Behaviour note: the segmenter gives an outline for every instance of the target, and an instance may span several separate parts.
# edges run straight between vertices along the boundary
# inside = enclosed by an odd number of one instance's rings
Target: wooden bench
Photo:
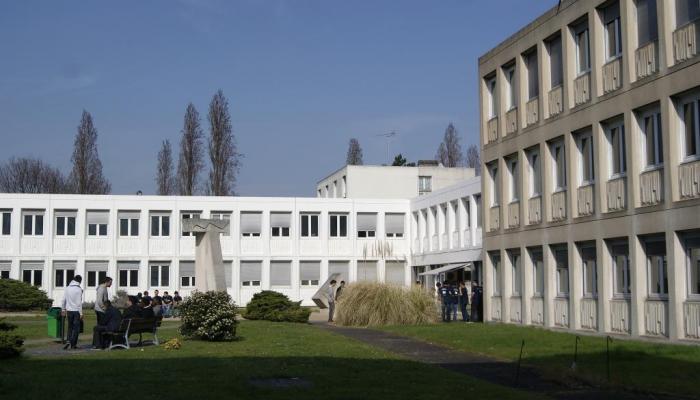
[[[105,332],[104,334],[110,336],[108,349],[119,348],[129,349],[131,347],[129,341],[129,335],[139,334],[139,340],[138,345],[143,344],[142,336],[145,332],[153,335],[152,344],[159,345],[157,334],[158,327],[160,327],[162,322],[162,316],[157,317],[148,319],[142,318],[123,319],[118,330],[114,332]],[[122,341],[124,343],[118,343]]]

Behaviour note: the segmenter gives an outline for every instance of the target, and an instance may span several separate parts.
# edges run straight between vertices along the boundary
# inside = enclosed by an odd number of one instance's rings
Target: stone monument
[[[225,272],[220,241],[220,234],[228,232],[229,226],[229,221],[217,219],[195,219],[183,219],[183,232],[190,232],[194,234],[196,242],[195,269],[195,289],[201,292],[212,290],[226,290]]]

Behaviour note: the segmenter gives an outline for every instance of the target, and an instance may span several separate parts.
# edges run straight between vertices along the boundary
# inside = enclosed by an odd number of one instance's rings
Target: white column
[[[645,316],[644,309],[647,292],[647,265],[646,258],[642,244],[635,234],[631,234],[628,238],[629,247],[631,291],[630,308],[631,336],[642,336],[645,332]]]
[[[613,296],[613,285],[612,256],[603,238],[597,238],[596,243],[597,287],[598,289],[597,308],[598,320],[598,331],[601,333],[606,333],[611,331],[610,310],[610,300]]]
[[[522,325],[531,325],[531,300],[534,292],[533,283],[534,282],[533,265],[532,260],[526,246],[521,246],[520,250],[521,254],[520,258],[521,276],[521,280],[522,284],[521,289],[522,315]]]
[[[679,237],[674,231],[666,231],[666,242],[668,287],[669,291],[668,298],[668,335],[670,340],[677,340],[681,339],[685,336],[684,329],[684,311],[683,307],[686,295],[686,259],[684,250]]]
[[[577,246],[574,242],[568,242],[568,257],[569,279],[569,329],[574,330],[580,329],[580,306],[582,295],[582,285],[583,277],[581,261]]]
[[[544,326],[550,328],[554,327],[554,299],[557,293],[556,278],[556,264],[551,246],[544,242],[542,247],[543,253],[544,277]]]
[[[469,207],[468,213],[469,219],[468,221],[469,223],[470,242],[465,245],[474,246],[481,245],[482,240],[481,239],[480,234],[477,233],[479,220],[482,220],[482,215],[478,215],[477,211],[478,209],[475,197],[474,195],[469,195],[465,202],[460,201],[460,203],[465,203],[465,205]],[[482,197],[482,203],[483,201],[483,195]],[[483,203],[482,205],[482,211],[483,209]]]

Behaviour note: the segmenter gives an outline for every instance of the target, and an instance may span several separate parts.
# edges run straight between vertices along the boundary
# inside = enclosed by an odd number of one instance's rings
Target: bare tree
[[[97,130],[94,125],[90,113],[83,109],[83,111],[80,124],[75,138],[73,155],[71,159],[73,166],[70,178],[70,183],[72,187],[72,192],[80,194],[108,194],[111,190],[111,186],[109,182],[102,174],[102,165],[98,155],[97,144]]]
[[[158,154],[157,175],[156,179],[157,189],[157,195],[170,195],[175,193],[175,179],[173,175],[173,164],[172,147],[169,140],[164,140]]]
[[[202,146],[203,134],[200,124],[199,114],[193,104],[189,103],[185,113],[182,133],[177,171],[177,184],[180,195],[190,196],[196,193],[199,181],[199,177],[204,166],[203,159],[203,150]]]
[[[8,162],[0,166],[0,192],[11,193],[65,193],[69,188],[65,177],[59,170],[49,165],[38,159],[22,158],[11,158]]]
[[[438,149],[436,156],[436,160],[440,161],[445,167],[457,167],[461,166],[463,157],[459,138],[457,131],[452,123],[450,123],[445,131],[443,140]]]
[[[231,121],[228,106],[228,101],[224,95],[222,90],[218,90],[210,102],[208,118],[210,123],[209,154],[211,165],[208,190],[211,195],[218,196],[225,196],[234,195],[234,191],[236,180],[236,176],[240,163],[240,158],[232,131]]]
[[[465,160],[466,167],[470,168],[474,168],[477,176],[480,176],[481,170],[481,163],[479,150],[477,145],[473,144],[467,147],[465,158],[466,162]]]
[[[350,138],[349,145],[347,153],[346,162],[347,165],[363,165],[363,153],[358,140],[355,138]]]

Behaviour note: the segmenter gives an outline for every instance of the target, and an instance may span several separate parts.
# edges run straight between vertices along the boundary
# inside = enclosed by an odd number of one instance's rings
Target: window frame
[[[220,233],[220,236],[228,237],[231,236],[231,230],[232,212],[230,211],[213,211],[211,212],[210,213],[210,218],[229,222],[228,230],[229,231]]]
[[[563,62],[563,43],[561,34],[559,34],[546,41],[549,59],[550,69],[550,90],[562,86],[564,81]],[[554,53],[557,57],[553,56],[553,49],[555,49],[555,44],[557,44],[558,50]],[[555,76],[558,77],[558,81],[555,81]],[[556,59],[556,63],[552,61]],[[558,69],[554,67],[558,65]]]
[[[495,207],[500,206],[501,200],[501,194],[499,178],[499,172],[498,161],[496,161],[491,163],[491,165],[487,167],[489,172],[489,175],[491,179],[491,203],[490,207]]]
[[[605,124],[605,131],[609,146],[608,157],[609,167],[609,179],[615,179],[627,176],[626,131],[623,120],[617,120]],[[620,140],[616,140],[615,132]],[[615,149],[617,143],[617,156]]]
[[[2,209],[4,210],[0,210],[0,236],[11,236],[12,232],[12,210],[6,209]]]
[[[577,134],[576,141],[579,154],[579,173],[578,175],[580,187],[595,184],[595,152],[592,132],[589,131]],[[588,152],[586,150],[584,141],[588,142]]]
[[[700,300],[700,236],[694,235],[689,238],[684,238],[683,243],[684,244],[683,249],[685,254],[686,266],[686,277],[687,285],[686,292],[689,300]],[[693,265],[693,253],[697,251],[697,256],[695,265]],[[691,272],[695,267],[695,273]],[[695,290],[692,289],[694,285]]]
[[[74,213],[74,215],[54,215],[55,227],[55,231],[54,229],[55,236],[66,237],[75,237],[77,233],[76,224],[77,217]],[[72,227],[72,234],[71,231],[71,225]],[[60,230],[58,229],[63,228]]]
[[[627,299],[631,298],[631,276],[629,251],[627,254],[617,253],[614,252],[611,254],[612,262],[611,261],[613,277],[613,298],[623,299]],[[622,257],[623,263],[621,267],[618,264],[618,257]],[[618,282],[621,283],[622,289],[621,293],[618,289]],[[622,273],[622,277],[619,276],[619,269]]]
[[[487,113],[488,120],[498,117],[497,88],[497,82],[495,74],[494,76],[485,79],[486,90],[488,97],[488,115]]]
[[[573,28],[574,38],[576,53],[576,78],[585,75],[591,71],[590,42],[590,31],[588,21],[587,19]],[[582,53],[580,37],[584,37],[584,60],[581,60],[581,55]],[[585,64],[581,63],[585,60]]]
[[[500,276],[501,262],[500,255],[491,255],[491,259],[493,278],[492,282],[493,296],[497,297],[501,297],[501,281]]]
[[[330,212],[329,215],[329,238],[348,238],[349,236],[348,232],[349,228],[348,221],[349,213]],[[344,218],[345,230],[344,235],[342,228],[343,224],[341,222]],[[334,227],[334,221],[335,223],[335,230]]]
[[[641,136],[642,149],[641,150],[641,157],[644,163],[643,168],[644,171],[656,169],[663,167],[664,163],[663,146],[663,136],[660,109],[657,106],[651,109],[638,114],[639,131]],[[653,160],[649,161],[649,132],[647,132],[647,120],[652,119],[652,127],[653,129],[651,141],[654,147],[653,152]]]
[[[149,283],[148,288],[166,288],[170,287],[171,276],[170,271],[170,263],[156,262],[149,263],[148,273]],[[156,271],[156,285],[153,285],[154,273]],[[166,274],[162,273],[167,270]],[[168,281],[164,281],[164,275],[166,280]]]
[[[202,212],[203,211],[180,211],[180,233],[181,237],[187,237],[194,236],[194,232],[184,232],[182,229],[183,223],[185,219],[194,219],[201,218]]]
[[[118,269],[118,287],[123,288],[136,288],[140,286],[138,280],[139,282],[139,269],[127,268]],[[126,285],[123,284],[122,273],[125,273],[126,277]],[[135,279],[136,283],[132,284]]]
[[[170,237],[170,214],[166,213],[150,213],[150,237],[159,238],[166,238]],[[154,220],[157,220],[157,222],[154,226]],[[154,233],[154,228],[158,231]],[[163,233],[167,230],[167,234]]]
[[[614,7],[618,8],[618,16],[607,22],[603,19],[604,37],[604,46],[606,63],[617,59],[622,56],[622,40],[621,13],[619,1],[606,7],[601,10],[602,14],[604,15],[607,9]],[[610,43],[611,33],[610,29],[613,29],[614,37],[614,43]],[[614,53],[610,51],[614,49]]]
[[[686,97],[680,99],[678,108],[679,120],[679,126],[681,130],[681,153],[681,162],[686,162],[700,160],[700,94],[694,94],[696,95]],[[693,118],[694,128],[691,136],[688,135],[685,116],[686,112],[685,105],[691,105],[693,110]],[[693,143],[695,148],[692,154],[690,153],[689,144],[689,138]]]
[[[636,0],[636,7],[637,37],[638,49],[654,42],[658,41],[658,5],[656,0]],[[642,21],[640,19],[640,5],[643,1],[646,6],[646,20]],[[641,29],[646,29],[646,35],[649,38],[643,38],[642,31]],[[653,3],[653,18],[650,12],[652,1]],[[653,30],[651,29],[653,25]]]
[[[125,218],[119,217],[119,237],[138,237],[140,234],[140,226],[139,228],[140,215],[139,218],[131,218],[127,217]],[[123,229],[124,228],[123,223],[125,220],[127,224],[126,229],[126,234],[124,234]]]
[[[74,268],[54,268],[54,281],[53,288],[63,288],[68,287],[75,275],[76,269]],[[59,272],[60,274],[61,284],[58,283],[59,277]],[[72,274],[68,273],[72,271]]]
[[[386,238],[395,239],[399,239],[404,238],[406,233],[405,224],[405,213],[397,213],[388,212],[384,214],[385,224],[385,236]],[[402,230],[399,234],[399,232],[391,232],[386,228],[387,224],[386,223],[386,219],[388,215],[397,215],[400,214],[402,217],[403,222],[402,223]],[[447,226],[446,224],[446,228],[447,230]]]
[[[425,193],[432,192],[432,176],[428,175],[422,175],[418,177],[418,187],[419,193]]]
[[[180,288],[192,288],[196,287],[196,277],[192,275],[181,275],[180,278]],[[184,279],[187,279],[187,284],[184,283]]]
[[[516,66],[517,65],[514,64],[503,67],[503,72],[505,79],[506,89],[506,113],[518,107],[518,100],[516,82],[517,77],[516,74]]]
[[[290,237],[291,231],[291,227],[292,213],[288,212],[276,212],[274,211],[270,213],[270,220],[273,220],[272,216],[278,214],[283,214],[288,217],[287,226],[277,225],[270,222],[270,238],[286,238]]]
[[[44,237],[44,219],[45,211],[22,211],[22,236],[39,237]],[[27,217],[29,217],[31,222],[29,228],[31,232],[27,233]],[[40,220],[40,223],[37,223],[37,220]],[[37,227],[42,227],[38,230]]]
[[[527,150],[528,166],[530,174],[529,187],[529,198],[537,197],[542,195],[542,186],[541,163],[541,157],[539,147],[535,147]]]
[[[539,97],[539,62],[538,53],[537,49],[534,49],[524,55],[524,59],[528,74],[527,73],[528,85],[528,101],[532,100]],[[533,59],[534,63],[535,70],[533,75],[532,67]],[[533,77],[534,79],[534,86],[533,83]]]
[[[552,169],[554,188],[554,193],[566,191],[568,186],[566,159],[566,147],[563,139],[552,141],[550,147],[553,161],[552,165]],[[561,160],[557,159],[557,154],[561,154]]]
[[[320,213],[314,212],[301,212],[299,221],[300,225],[300,238],[305,239],[318,239],[320,236]]]
[[[107,269],[91,269],[86,271],[86,288],[97,288],[107,275],[108,272]],[[93,280],[94,284],[90,284],[91,280]]]
[[[521,297],[523,292],[522,285],[522,267],[521,254],[518,252],[512,252],[510,256],[511,260],[511,271],[512,275],[511,284],[511,297]]]
[[[521,187],[520,183],[519,166],[519,159],[516,154],[516,156],[510,157],[506,161],[508,169],[509,177],[509,189],[510,195],[509,204],[521,201],[520,200],[520,191]]]
[[[20,266],[21,273],[20,280],[31,285],[35,287],[43,287],[43,281],[44,273],[43,275],[44,270],[43,265],[41,268],[31,267],[27,267],[23,268]],[[24,278],[25,272],[29,272],[30,276],[29,283]],[[39,278],[39,284],[37,284],[37,271]]]

